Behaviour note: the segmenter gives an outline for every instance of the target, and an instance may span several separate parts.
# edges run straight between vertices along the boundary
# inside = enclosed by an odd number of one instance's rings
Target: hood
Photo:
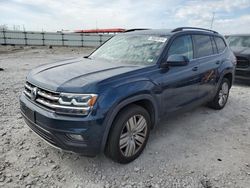
[[[248,47],[231,47],[232,51],[236,54],[234,55],[246,55],[250,56],[250,48]]]
[[[34,69],[28,74],[27,79],[29,82],[42,88],[54,91],[62,91],[69,90],[72,92],[80,92],[79,89],[83,87],[92,83],[95,83],[114,76],[131,71],[141,68],[141,66],[137,66],[125,64],[111,63],[110,62],[91,59],[81,58],[75,58],[77,59],[72,59],[45,65],[38,67]]]

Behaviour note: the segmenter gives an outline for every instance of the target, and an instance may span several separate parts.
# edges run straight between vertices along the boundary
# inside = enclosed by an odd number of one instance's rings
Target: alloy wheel
[[[120,138],[119,145],[121,153],[126,157],[130,157],[136,154],[140,149],[144,143],[146,139],[147,131],[147,122],[145,118],[141,115],[135,115],[131,117],[130,117],[126,123],[125,123],[121,133]]]
[[[224,82],[221,87],[220,91],[219,92],[219,101],[218,101],[220,106],[224,106],[227,101],[229,90],[229,86],[227,82]]]

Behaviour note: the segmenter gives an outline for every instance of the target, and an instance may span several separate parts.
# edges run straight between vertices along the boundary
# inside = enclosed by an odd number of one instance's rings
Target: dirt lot
[[[202,187],[206,188],[213,187],[250,187],[250,86],[245,84],[237,84],[232,87],[228,105],[221,111],[215,111],[205,107],[200,107],[190,112],[172,118],[162,123],[151,133],[147,147],[141,156],[133,162],[127,165],[122,165],[115,163],[108,159],[102,154],[94,158],[89,158],[73,154],[62,152],[48,145],[29,130],[20,114],[18,98],[22,92],[27,72],[38,65],[70,57],[82,56],[89,53],[92,49],[74,48],[26,48],[0,47],[0,67],[5,70],[0,72],[0,187],[171,187],[175,188],[184,187]]]

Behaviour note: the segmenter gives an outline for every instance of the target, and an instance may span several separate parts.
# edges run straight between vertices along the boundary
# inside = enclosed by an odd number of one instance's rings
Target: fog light
[[[84,137],[83,139],[82,135],[74,134],[67,134],[68,137],[74,140],[80,141],[84,141]]]

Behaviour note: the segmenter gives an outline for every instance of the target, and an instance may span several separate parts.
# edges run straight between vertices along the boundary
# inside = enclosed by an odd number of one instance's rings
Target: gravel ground
[[[77,48],[56,48],[50,49],[46,47],[42,48],[28,47],[0,47],[0,68],[4,69],[0,74],[0,187],[171,187],[175,188],[184,187],[198,187],[202,188],[217,187],[250,187],[250,86],[245,84],[237,84],[232,87],[228,105],[221,111],[215,111],[205,107],[199,107],[190,112],[182,114],[177,117],[173,117],[159,124],[157,128],[151,132],[148,144],[143,153],[138,159],[128,165],[121,165],[113,162],[101,154],[94,158],[89,158],[73,154],[62,152],[48,145],[29,130],[20,114],[18,97],[22,92],[27,72],[38,65],[66,58],[81,56],[88,53],[93,49]]]

